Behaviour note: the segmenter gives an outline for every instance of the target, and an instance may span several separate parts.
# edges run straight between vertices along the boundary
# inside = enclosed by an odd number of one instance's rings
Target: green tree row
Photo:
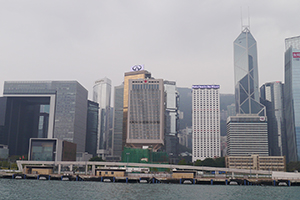
[[[191,164],[195,166],[200,166],[217,167],[225,167],[225,157],[221,157],[217,158],[207,158],[204,160],[203,161],[199,160],[198,160]],[[186,159],[181,159],[183,160],[180,160],[178,164],[181,165],[188,165],[188,163],[184,160]],[[191,165],[190,163],[189,165]]]

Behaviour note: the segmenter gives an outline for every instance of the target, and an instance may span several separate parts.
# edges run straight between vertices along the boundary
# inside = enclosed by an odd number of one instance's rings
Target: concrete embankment
[[[243,185],[247,186],[251,185],[276,186],[300,186],[300,181],[292,180],[293,181],[285,180],[260,179],[233,179],[221,178],[223,179],[217,178],[190,178],[180,179],[168,178],[154,177],[156,176],[150,177],[144,177],[143,175],[139,176],[129,177],[114,177],[100,176],[78,175],[66,175],[52,174],[48,175],[42,174],[32,174],[10,173],[0,173],[0,178],[7,179],[24,179],[47,180],[70,181],[87,181],[104,182],[135,183],[143,183],[156,184],[160,183],[165,184],[188,184],[211,185]]]

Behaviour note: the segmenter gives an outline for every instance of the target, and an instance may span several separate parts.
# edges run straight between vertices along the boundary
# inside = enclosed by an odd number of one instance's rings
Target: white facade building
[[[192,90],[192,126],[193,130],[192,139],[192,161],[201,160],[208,158],[213,158],[221,156],[220,147],[220,104],[219,85],[193,85]]]

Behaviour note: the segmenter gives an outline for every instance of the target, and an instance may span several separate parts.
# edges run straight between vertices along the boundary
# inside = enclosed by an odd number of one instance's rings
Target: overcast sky
[[[221,84],[221,93],[234,93],[233,48],[233,42],[241,32],[241,6],[245,25],[248,23],[248,6],[250,13],[250,29],[257,42],[258,52],[259,85],[272,81],[284,81],[284,38],[300,35],[300,0],[256,0],[247,1],[239,0],[104,0],[87,1],[65,0],[0,0],[0,94],[3,94],[3,81],[22,80],[78,80],[89,92],[89,97],[92,98],[92,89],[95,80],[106,77],[112,80],[113,87],[119,85],[123,82],[124,72],[130,71],[130,67],[137,64],[143,64],[146,70],[150,71],[155,78],[160,78],[176,81],[178,87],[190,87],[194,84]]]

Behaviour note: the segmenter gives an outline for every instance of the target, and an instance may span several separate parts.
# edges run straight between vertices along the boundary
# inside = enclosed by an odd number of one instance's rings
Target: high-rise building
[[[176,163],[177,161],[176,159],[178,155],[178,144],[179,146],[178,131],[179,119],[178,110],[179,98],[179,94],[176,87],[176,82],[174,81],[166,81],[165,79],[164,83],[165,97],[165,150],[166,152],[169,156],[171,162],[169,163]]]
[[[132,67],[131,66],[131,71],[124,74],[124,88],[123,107],[123,129],[122,146],[122,150],[126,143],[127,134],[128,116],[129,95],[129,80],[134,79],[142,79],[151,78],[151,73],[145,70],[144,69],[142,65],[136,65]]]
[[[162,79],[149,79],[130,79],[128,86],[128,112],[127,129],[126,146],[134,148],[141,148],[147,146],[155,151],[161,148],[164,144],[164,116],[165,112],[164,103],[164,83]],[[125,94],[125,88],[124,91]]]
[[[192,141],[193,145],[192,150],[192,161],[201,160],[208,158],[221,157],[220,144],[220,102],[219,85],[193,85],[192,90],[192,124],[193,132]]]
[[[287,162],[294,161],[300,161],[300,36],[293,37],[285,39],[285,45],[286,49],[285,56],[285,73],[284,96],[284,105],[286,126],[287,144]]]
[[[8,145],[9,149],[10,155],[22,155],[27,154],[29,146],[29,138],[55,138],[77,144],[77,152],[84,152],[85,150],[87,111],[87,97],[88,93],[86,89],[76,81],[4,81],[4,90],[2,100],[0,106],[0,112],[4,121],[1,122],[0,126],[2,126],[1,143]]]
[[[236,113],[235,104],[230,104],[232,105],[228,105],[227,108],[227,117],[232,116],[236,116]]]
[[[268,121],[268,132],[269,152],[270,156],[281,156],[286,155],[285,134],[284,118],[283,107],[283,84],[279,81],[267,83],[261,86],[260,91],[261,99],[261,103],[266,106],[267,117]]]
[[[113,124],[113,137],[112,142],[113,156],[115,157],[119,157],[119,160],[121,160],[122,152],[122,145],[123,125],[123,106],[124,86],[123,84],[119,86],[117,86],[115,87],[114,96],[114,105]]]
[[[172,81],[164,81],[165,99],[166,122],[166,124],[165,135],[171,135],[175,136],[177,135],[178,127],[178,107],[179,95],[177,91],[176,84],[176,82]]]
[[[234,42],[234,61],[235,83],[235,100],[236,116],[230,116],[227,120],[227,153],[229,156],[236,155],[248,155],[256,153],[260,155],[268,155],[268,145],[267,122],[265,106],[260,103],[259,98],[257,52],[257,48],[256,41],[250,32],[249,27],[245,27],[241,33]]]
[[[234,156],[245,156],[249,155],[256,154],[264,156],[269,156],[268,147],[268,132],[267,128],[266,117],[262,116],[248,115],[239,115],[237,116],[232,116],[228,117],[227,122],[227,129],[228,133],[227,138],[227,155]]]
[[[190,88],[183,88],[177,87],[177,88],[179,95],[179,112],[178,110],[179,116],[179,131],[184,130],[188,127],[189,128],[191,128],[192,124],[192,112],[191,114],[192,106],[192,89]]]
[[[256,41],[250,32],[250,30],[246,27],[234,42],[234,61],[235,83],[235,94],[236,114],[252,114],[256,115],[265,116],[265,107],[260,103],[259,99],[258,76],[257,51]]]
[[[98,121],[99,105],[98,103],[88,100],[87,115],[87,122],[86,141],[86,152],[94,156],[94,158],[97,154],[97,144],[98,126]]]
[[[111,80],[105,77],[105,78],[95,81],[95,84],[93,88],[93,101],[98,103],[99,105],[98,124],[97,145],[97,155],[104,158],[109,154],[109,126],[110,112],[111,90]]]

